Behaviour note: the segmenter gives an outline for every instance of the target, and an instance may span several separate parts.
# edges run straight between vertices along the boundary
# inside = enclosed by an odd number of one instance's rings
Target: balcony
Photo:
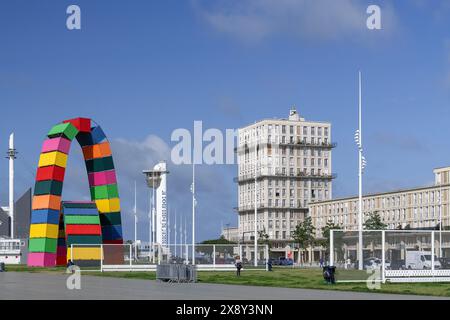
[[[296,206],[292,207],[286,206],[269,206],[265,204],[259,204],[258,203],[257,208],[258,211],[266,209],[271,210],[279,210],[288,211],[286,210],[295,211],[299,211],[304,212],[308,211],[308,208],[304,207]],[[253,203],[252,205],[248,205],[236,207],[234,207],[234,210],[238,212],[254,211],[255,207]]]
[[[337,147],[337,143],[335,142],[327,143],[321,142],[323,143],[310,143],[302,141],[295,141],[297,142],[292,142],[280,143],[280,146],[288,146],[296,148],[303,148],[307,147],[312,148],[316,148],[331,149]]]
[[[267,141],[262,141],[257,144],[261,147],[262,147],[266,145],[272,145],[275,149],[277,145],[280,146],[288,146],[290,147],[299,149],[304,148],[312,148],[331,149],[337,147],[337,143],[335,142],[327,143],[321,142],[323,143],[309,143],[301,141],[292,142],[278,143],[278,144],[272,141],[266,140]],[[243,146],[239,147],[235,147],[234,150],[235,153],[241,153],[247,151],[249,151],[251,148],[254,149],[254,143],[248,144],[247,143]]]
[[[301,172],[295,175],[290,175],[281,173],[275,174],[264,173],[259,172],[257,175],[257,180],[261,180],[265,178],[270,178],[275,179],[273,178],[304,180],[317,180],[321,179],[325,180],[336,179],[337,175],[336,173],[326,174],[320,173],[322,174],[314,173],[315,174]],[[243,175],[238,177],[234,177],[233,180],[236,183],[242,183],[251,181],[255,179],[255,174],[249,174],[247,175]]]

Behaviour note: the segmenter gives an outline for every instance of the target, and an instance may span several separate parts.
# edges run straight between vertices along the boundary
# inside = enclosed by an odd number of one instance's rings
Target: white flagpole
[[[196,204],[195,193],[195,165],[193,161],[192,168],[192,264],[195,265],[195,208]]]
[[[175,253],[175,257],[177,257],[177,244],[178,246],[177,241],[177,213],[175,209],[175,216],[174,233],[174,240],[175,250],[174,248]]]
[[[135,180],[134,201],[134,238],[135,256],[135,260],[137,260],[137,193],[136,182]]]
[[[362,206],[362,150],[363,146],[362,133],[362,98],[361,71],[359,71],[359,144],[360,142],[359,149],[359,169],[358,173],[359,185],[358,187],[359,191],[359,219],[358,224],[359,222],[358,228],[359,232],[358,235],[359,240],[358,261],[358,269],[363,271],[363,239],[362,234],[363,224],[362,219],[363,221]]]
[[[189,260],[188,258],[188,254],[187,241],[187,234],[186,230],[187,228],[187,224],[186,217],[184,217],[184,242],[186,246],[186,260],[187,264]]]

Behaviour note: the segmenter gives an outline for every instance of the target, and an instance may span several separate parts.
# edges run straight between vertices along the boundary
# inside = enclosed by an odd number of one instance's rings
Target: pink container
[[[30,252],[32,253],[28,253],[28,259],[27,264],[28,266],[47,267],[52,267],[56,265],[56,253],[50,253]]]
[[[65,138],[59,137],[58,138],[54,138],[45,140],[42,147],[41,153],[49,152],[54,151],[59,151],[64,153],[67,154],[69,153],[70,147],[71,142]]]
[[[116,170],[112,170],[108,171],[90,173],[88,174],[89,184],[91,186],[99,186],[109,184],[113,184],[117,182],[115,171]]]

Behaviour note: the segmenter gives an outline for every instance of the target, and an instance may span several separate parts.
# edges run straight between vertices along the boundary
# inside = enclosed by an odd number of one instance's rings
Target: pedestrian
[[[320,267],[321,269],[324,265],[324,261],[322,257],[321,257],[319,261]]]
[[[273,263],[272,265],[272,260],[270,257],[267,263],[268,269],[268,271],[272,271],[272,267]]]
[[[237,276],[240,276],[240,272],[242,268],[242,260],[241,262],[240,256],[236,256],[235,262],[235,266],[237,270],[236,273]]]
[[[68,268],[74,265],[74,264],[70,258],[67,263],[67,268]]]

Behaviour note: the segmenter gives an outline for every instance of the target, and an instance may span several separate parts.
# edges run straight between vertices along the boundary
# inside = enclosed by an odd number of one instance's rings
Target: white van
[[[425,251],[406,251],[406,258],[405,265],[407,269],[431,269],[431,258],[432,260],[431,252]],[[440,269],[441,265],[438,258],[434,255],[434,268],[436,269]]]

